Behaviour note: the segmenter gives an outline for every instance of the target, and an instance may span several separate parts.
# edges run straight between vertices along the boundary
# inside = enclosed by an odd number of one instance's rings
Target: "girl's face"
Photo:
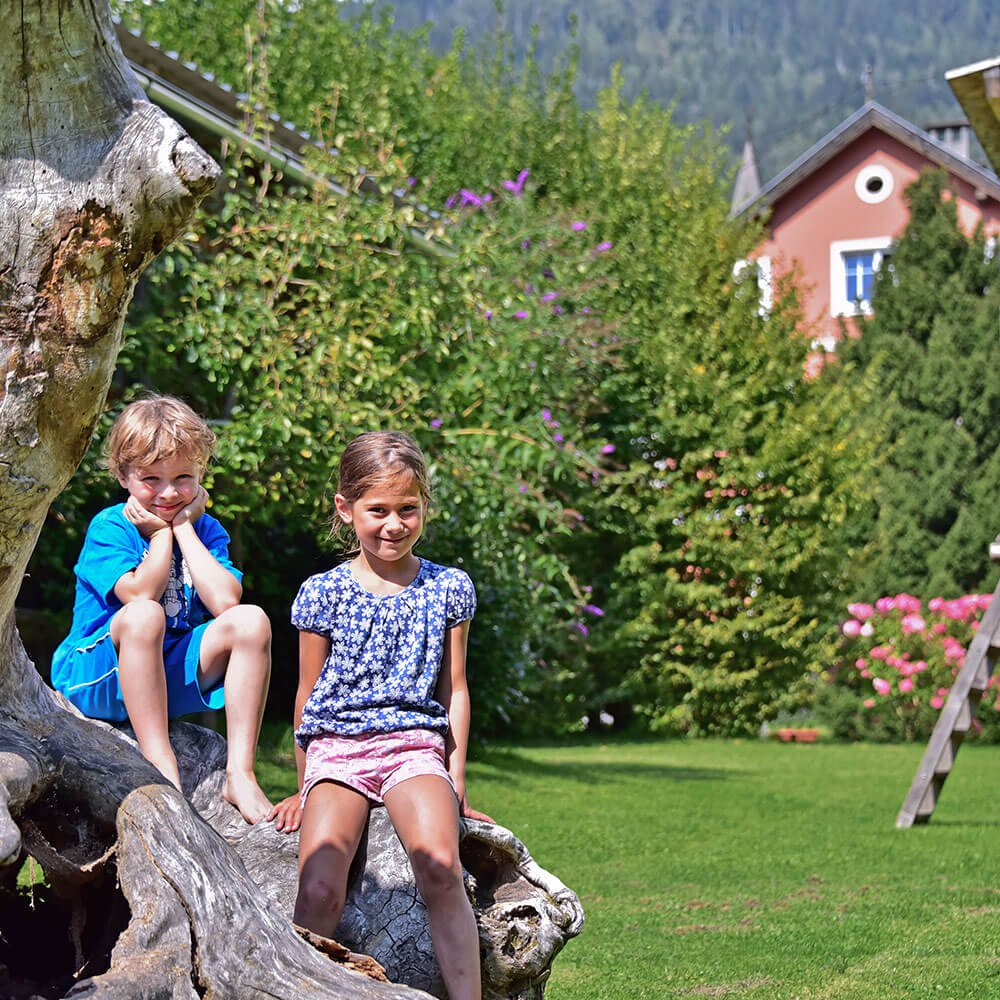
[[[343,521],[353,527],[363,554],[370,564],[385,563],[396,563],[411,557],[411,551],[422,534],[426,503],[413,476],[394,478],[372,488],[355,501],[349,501],[341,494],[336,494],[335,501],[338,514]]]
[[[144,466],[136,466],[119,476],[119,482],[144,508],[166,522],[172,522],[177,513],[194,500],[198,493],[201,469],[197,463],[187,456],[177,455]]]

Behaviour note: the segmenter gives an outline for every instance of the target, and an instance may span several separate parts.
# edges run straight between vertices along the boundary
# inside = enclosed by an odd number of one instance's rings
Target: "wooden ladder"
[[[959,748],[972,725],[980,700],[992,675],[1000,648],[1000,582],[985,613],[933,732],[908,794],[896,820],[896,828],[907,828],[916,823],[926,823],[931,817],[941,790],[953,766]],[[1000,558],[1000,537],[990,550],[991,557]]]

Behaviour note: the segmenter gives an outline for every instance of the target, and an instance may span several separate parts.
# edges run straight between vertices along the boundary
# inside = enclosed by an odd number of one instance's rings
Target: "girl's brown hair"
[[[130,470],[180,455],[188,458],[204,471],[215,447],[216,436],[204,420],[181,400],[171,396],[160,395],[139,400],[126,407],[115,421],[107,442],[107,462],[110,472],[117,478],[127,476]]]

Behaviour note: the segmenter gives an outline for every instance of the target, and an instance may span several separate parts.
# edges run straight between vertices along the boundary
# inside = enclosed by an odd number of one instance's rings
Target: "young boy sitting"
[[[240,604],[242,574],[229,561],[227,532],[205,511],[208,495],[200,482],[216,441],[214,433],[188,405],[172,397],[157,396],[129,404],[116,421],[108,441],[108,467],[129,494],[128,500],[100,511],[91,521],[75,571],[77,579],[72,629],[53,655],[52,684],[88,717],[130,722],[142,753],[179,790],[182,781],[168,735],[168,718],[225,706],[228,738],[227,775],[222,795],[252,824],[267,816],[272,806],[255,779],[253,764],[270,673],[270,623],[261,608]]]

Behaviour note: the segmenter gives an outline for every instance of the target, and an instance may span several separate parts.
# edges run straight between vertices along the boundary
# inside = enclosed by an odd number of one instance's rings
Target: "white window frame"
[[[893,245],[893,238],[887,236],[862,239],[833,241],[830,245],[830,315],[834,317],[851,317],[872,314],[871,304],[863,299],[860,303],[846,299],[846,270],[844,256],[849,253],[870,252],[878,254],[891,249]],[[880,259],[875,269],[876,273],[882,264]]]

